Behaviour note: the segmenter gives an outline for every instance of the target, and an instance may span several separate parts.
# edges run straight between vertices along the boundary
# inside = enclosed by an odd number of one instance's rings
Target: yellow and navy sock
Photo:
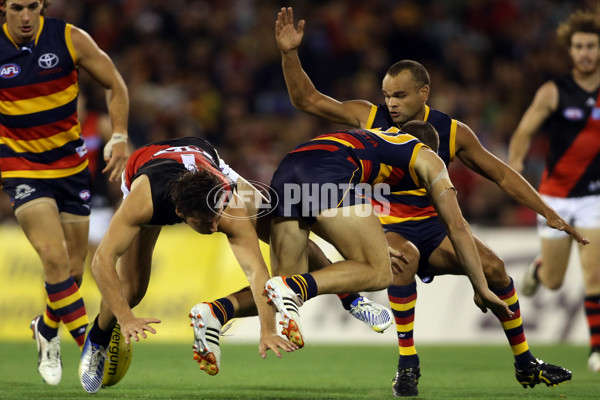
[[[45,283],[46,290],[48,294],[48,305],[55,313],[65,325],[81,349],[84,343],[88,319],[84,303],[79,289],[72,276],[66,280],[56,284]]]
[[[490,289],[502,300],[508,305],[510,310],[514,313],[512,317],[501,317],[495,314],[501,323],[512,350],[517,366],[521,367],[525,366],[535,359],[530,350],[525,335],[520,312],[520,307],[512,278],[510,278],[510,283],[506,288],[500,289]]]
[[[316,296],[317,294],[317,285],[314,279],[311,274],[307,273],[299,275],[294,275],[290,277],[282,277],[287,285],[296,293],[301,295],[304,301],[306,301]]]
[[[51,308],[49,299],[47,299],[47,304],[46,309],[40,320],[38,324],[38,330],[43,337],[47,340],[51,340],[53,338],[58,335],[58,329],[60,321],[60,318],[52,308]]]
[[[416,281],[406,285],[391,285],[388,289],[388,296],[395,320],[398,340],[399,352],[399,360],[398,367],[403,368],[418,367],[420,362],[414,343],[413,336],[415,308],[417,298]]]
[[[362,296],[358,293],[349,293],[347,294],[339,294],[337,295],[340,300],[341,301],[343,306],[346,310],[350,310],[351,307],[353,302]]]
[[[210,306],[212,314],[219,320],[222,325],[225,325],[227,321],[233,318],[234,312],[234,307],[232,302],[226,298],[222,298],[206,304]]]
[[[584,300],[584,305],[586,317],[588,324],[590,332],[590,345],[592,349],[596,350],[600,350],[600,295],[596,295],[592,296],[586,296]]]

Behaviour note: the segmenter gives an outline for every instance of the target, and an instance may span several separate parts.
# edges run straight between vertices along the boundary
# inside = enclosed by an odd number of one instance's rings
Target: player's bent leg
[[[585,290],[584,307],[590,335],[590,352],[587,365],[589,370],[596,373],[600,372],[600,246],[598,246],[600,239],[600,229],[595,229],[588,228],[584,229],[580,229],[581,233],[590,240],[590,244],[585,246],[580,246],[579,251],[582,268]]]
[[[572,242],[571,237],[552,238],[554,239],[541,238],[541,255],[542,261],[536,275],[541,285],[551,290],[558,290],[563,284],[568,264]]]
[[[316,281],[320,294],[329,293],[347,293],[361,291],[375,291],[387,288],[392,282],[391,264],[386,240],[383,229],[370,204],[362,204],[338,209],[326,210],[318,216],[316,224],[322,229],[345,260],[330,265],[312,274]]]
[[[15,215],[23,231],[41,259],[44,270],[46,291],[48,295],[46,309],[43,315],[35,318],[32,322],[31,326],[38,349],[38,370],[45,382],[55,385],[59,383],[62,375],[62,365],[60,357],[60,342],[58,338],[58,327],[62,316],[70,310],[68,306],[73,306],[74,302],[83,305],[79,291],[74,279],[70,276],[69,257],[55,199],[43,197],[28,202],[15,209]],[[56,302],[64,302],[65,298],[69,299],[68,303],[57,308]],[[59,313],[58,308],[66,312]]]
[[[89,216],[83,216],[60,212],[61,223],[65,237],[69,256],[70,273],[75,279],[78,285],[81,286],[85,263],[87,257],[89,244],[88,245],[89,220]]]
[[[371,300],[355,292],[351,293],[337,294],[343,307],[355,318],[368,326],[374,331],[378,333],[382,333],[391,325],[393,321],[390,310],[386,307]],[[309,239],[308,246],[309,272],[313,272],[331,264],[331,262],[319,246],[313,241]]]
[[[69,255],[70,273],[79,288],[81,286],[85,261],[88,251],[89,216],[82,216],[61,212],[60,216]],[[81,303],[73,306],[69,314],[61,318],[73,338],[82,350],[85,340],[85,334],[88,324],[88,316],[82,298]]]

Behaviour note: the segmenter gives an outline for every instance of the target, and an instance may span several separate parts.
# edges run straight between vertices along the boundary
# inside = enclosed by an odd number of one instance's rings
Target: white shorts
[[[600,229],[600,195],[595,195],[571,198],[565,198],[542,195],[540,196],[567,222],[575,228]],[[547,226],[546,219],[538,214],[537,218],[538,226],[538,234],[541,238],[548,239],[560,239],[569,235],[565,232],[554,229]]]
[[[109,225],[114,212],[113,208],[109,207],[92,207],[90,217],[89,242],[93,244],[99,244],[103,237]]]

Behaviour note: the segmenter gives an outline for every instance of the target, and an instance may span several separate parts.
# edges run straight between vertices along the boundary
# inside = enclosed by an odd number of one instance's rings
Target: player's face
[[[576,32],[572,35],[569,53],[572,59],[575,69],[582,74],[589,74],[595,72],[599,66],[600,58],[600,38],[597,34],[591,33]]]
[[[6,14],[6,20],[9,33],[13,40],[19,44],[28,42],[34,39],[38,32],[39,28],[39,17],[42,10],[42,0],[6,0],[4,7]]]
[[[208,218],[185,217],[185,222],[193,229],[197,232],[203,234],[212,234],[218,231],[218,224],[222,215],[222,208],[217,214]]]
[[[429,92],[429,88],[427,85],[421,86],[413,79],[412,73],[408,70],[404,70],[395,76],[386,75],[382,82],[382,92],[391,117],[395,123],[402,124],[411,120],[422,120],[424,115],[425,107]]]

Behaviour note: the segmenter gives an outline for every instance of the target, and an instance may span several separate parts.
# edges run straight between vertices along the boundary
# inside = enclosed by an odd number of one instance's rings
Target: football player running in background
[[[524,161],[535,133],[541,129],[547,134],[549,141],[549,151],[546,158],[546,167],[538,190],[546,201],[591,241],[590,246],[579,246],[579,253],[585,289],[584,306],[590,333],[590,354],[588,360],[588,369],[600,373],[600,101],[599,97],[600,79],[600,16],[597,11],[577,11],[560,24],[557,30],[559,40],[567,49],[573,64],[570,74],[546,82],[538,90],[531,104],[524,114],[511,139],[509,150],[509,163],[516,171],[523,172]],[[562,232],[548,228],[545,218],[541,214],[538,218],[538,233],[541,240],[541,255],[528,268],[521,286],[524,295],[531,296],[536,292],[540,284],[552,290],[558,290],[563,284],[572,246],[572,238]]]

